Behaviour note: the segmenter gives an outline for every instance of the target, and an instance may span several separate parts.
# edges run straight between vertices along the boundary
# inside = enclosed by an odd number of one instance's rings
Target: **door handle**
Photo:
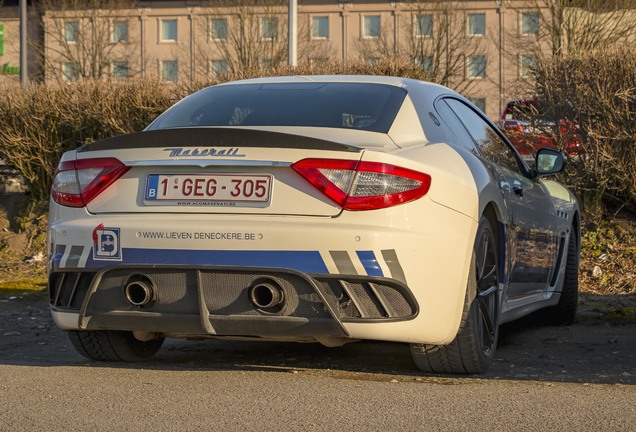
[[[519,196],[523,196],[523,189],[522,187],[518,185],[514,185],[512,188],[513,192],[517,195]]]

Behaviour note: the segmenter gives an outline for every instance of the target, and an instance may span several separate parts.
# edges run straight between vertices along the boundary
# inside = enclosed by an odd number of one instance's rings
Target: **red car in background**
[[[556,120],[550,117],[547,109],[541,99],[537,98],[510,100],[502,112],[499,125],[523,158],[527,160],[533,160],[537,150],[544,147],[559,148],[566,151],[571,155],[582,153],[581,143],[577,132],[578,127],[572,123],[561,120],[558,126]]]

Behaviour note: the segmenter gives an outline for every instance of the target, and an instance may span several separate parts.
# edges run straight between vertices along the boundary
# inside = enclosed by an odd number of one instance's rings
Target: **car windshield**
[[[550,122],[551,120],[548,114],[547,109],[541,101],[515,101],[510,104],[506,113],[506,120],[516,120],[526,122],[534,122],[538,121],[543,122]]]
[[[385,133],[389,130],[406,95],[406,91],[399,87],[383,84],[359,83],[269,83],[261,84],[220,85],[204,89],[188,97],[167,111],[151,124],[148,130],[188,127],[215,126],[299,126],[355,129]]]

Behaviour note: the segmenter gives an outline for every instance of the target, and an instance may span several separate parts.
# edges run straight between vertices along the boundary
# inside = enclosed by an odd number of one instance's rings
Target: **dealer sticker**
[[[93,230],[93,259],[98,260],[114,260],[121,261],[122,259],[120,240],[120,228],[106,227],[102,224],[100,224]]]

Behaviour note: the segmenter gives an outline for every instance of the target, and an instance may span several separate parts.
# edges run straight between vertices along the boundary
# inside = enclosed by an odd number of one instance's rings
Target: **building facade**
[[[19,20],[17,8],[4,8],[0,10],[0,83],[5,82],[18,82],[20,73],[19,60],[20,53],[19,38]]]
[[[203,80],[226,71],[278,64],[287,62],[287,3],[279,1],[218,0],[214,1],[105,1],[101,8],[79,9],[64,7],[65,1],[61,0],[56,7],[39,10],[30,31],[32,49],[39,50],[41,60],[28,75],[49,82],[69,82],[85,77],[100,78],[152,77],[177,82]],[[508,98],[528,95],[530,71],[539,53],[546,49],[538,37],[542,23],[534,2],[513,0],[435,1],[384,1],[298,0],[298,62],[324,62],[374,61],[395,58],[411,61],[430,72],[431,79],[456,89],[470,98],[492,118],[496,118]],[[19,56],[17,6],[4,6],[0,12],[0,80],[15,80]]]

